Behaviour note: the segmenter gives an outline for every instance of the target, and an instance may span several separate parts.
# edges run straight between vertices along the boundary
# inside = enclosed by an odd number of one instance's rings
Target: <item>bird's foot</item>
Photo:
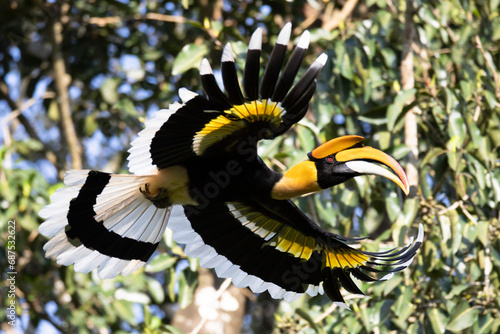
[[[166,208],[172,205],[171,201],[170,203],[168,192],[167,189],[161,188],[160,188],[158,193],[153,195],[150,191],[149,186],[150,185],[146,183],[143,191],[142,187],[140,188],[139,189],[146,199],[150,200],[157,208]]]

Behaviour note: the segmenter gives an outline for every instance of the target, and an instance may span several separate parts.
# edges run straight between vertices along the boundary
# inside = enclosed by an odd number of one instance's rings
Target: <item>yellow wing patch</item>
[[[359,266],[365,265],[369,259],[366,255],[361,252],[351,248],[340,248],[334,249],[328,246],[325,246],[324,249],[322,261],[322,268],[328,267],[333,268],[355,268]]]
[[[296,257],[300,258],[304,260],[308,260],[311,256],[314,250],[320,250],[319,244],[317,242],[314,237],[307,236],[296,230],[290,227],[282,225],[281,230],[266,244],[273,247],[282,252],[286,252]]]
[[[274,247],[278,250],[291,254],[302,259],[307,260],[311,257],[313,250],[322,254],[322,268],[328,267],[333,268],[355,268],[359,266],[365,265],[369,258],[361,252],[347,246],[336,248],[318,243],[314,237],[307,236],[296,230],[290,227],[284,226],[267,244]]]
[[[278,102],[272,102],[269,100],[257,100],[255,101],[247,102],[241,105],[234,105],[231,109],[224,111],[224,114],[218,116],[206,124],[203,129],[197,132],[193,139],[193,143],[192,147],[194,152],[198,155],[205,153],[206,149],[224,138],[246,127],[248,123],[261,122],[266,122],[277,126],[280,124],[284,110]]]
[[[277,220],[270,218],[248,206],[238,202],[227,203],[230,211],[237,220],[244,226],[267,241],[264,245],[273,247],[282,252],[291,254],[295,257],[305,261],[309,260],[313,252],[316,251],[322,255],[322,268],[355,268],[366,264],[370,258],[362,252],[345,245],[338,243],[338,247],[318,242],[315,237],[305,235],[299,231]]]

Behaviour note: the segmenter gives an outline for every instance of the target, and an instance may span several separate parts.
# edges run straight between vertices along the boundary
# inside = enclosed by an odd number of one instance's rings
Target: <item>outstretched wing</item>
[[[46,257],[56,259],[58,264],[65,265],[75,264],[75,271],[86,273],[97,267],[100,278],[112,278],[119,274],[127,275],[136,271],[146,263],[156,249],[163,236],[169,218],[170,208],[163,209],[155,207],[140,193],[140,187],[150,179],[145,176],[121,175],[85,170],[74,170],[66,173],[64,180],[66,187],[60,189],[50,196],[52,203],[41,210],[39,215],[47,220],[38,228],[41,234],[51,238],[45,245]]]
[[[207,268],[215,268],[217,275],[223,278],[230,277],[236,287],[248,287],[256,293],[268,290],[273,298],[283,298],[290,302],[304,293],[314,296],[319,293],[326,293],[329,298],[343,307],[347,307],[340,292],[340,286],[352,293],[363,294],[353,281],[351,275],[363,281],[374,281],[389,279],[394,272],[401,271],[411,263],[422,241],[424,231],[420,227],[417,239],[403,248],[377,253],[372,253],[353,248],[349,244],[363,239],[349,239],[324,231],[311,221],[290,201],[280,201],[273,200],[263,203],[253,201],[231,202],[215,202],[202,206],[187,206],[174,208],[169,226],[174,232],[174,241],[187,245],[185,251],[187,255],[200,258],[200,265]],[[372,274],[384,274],[382,279]]]
[[[201,96],[182,88],[178,93],[184,104],[173,105],[167,110],[159,111],[156,117],[150,121],[132,144],[129,167],[134,174],[149,174],[159,168],[166,168],[180,163],[194,157],[217,152],[256,149],[256,142],[261,139],[271,139],[285,132],[305,115],[316,86],[316,79],[327,58],[324,53],[317,59],[291,89],[309,44],[309,32],[304,32],[282,71],[284,61],[291,32],[291,24],[287,24],[280,32],[261,80],[259,78],[262,32],[260,28],[253,34],[249,44],[243,78],[244,95],[241,89],[237,74],[231,45],[227,44],[223,51],[221,69],[222,77],[226,93],[220,89],[207,59],[203,60],[200,67],[201,81],[207,96]]]

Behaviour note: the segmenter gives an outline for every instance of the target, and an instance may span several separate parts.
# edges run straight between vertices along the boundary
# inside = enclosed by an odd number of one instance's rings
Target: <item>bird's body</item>
[[[229,201],[240,200],[246,197],[250,198],[261,197],[265,194],[269,195],[273,186],[283,175],[273,171],[264,163],[260,157],[256,156],[249,159],[239,155],[226,153],[213,157],[195,158],[182,164],[162,169],[151,179],[149,189],[152,196],[159,193],[158,188],[165,189],[165,194],[170,204],[166,206],[177,204],[201,204],[208,201]]]
[[[85,272],[98,268],[99,275],[104,278],[130,274],[146,263],[157,247],[167,226],[173,230],[175,240],[186,245],[186,255],[200,258],[200,265],[215,270],[219,277],[231,277],[234,285],[251,288],[255,292],[269,291],[273,297],[292,300],[304,293],[312,295],[325,292],[332,301],[345,305],[339,290],[341,286],[353,293],[362,293],[350,276],[366,281],[384,280],[409,265],[422,241],[423,235],[421,227],[417,238],[401,249],[377,253],[366,252],[348,245],[361,240],[342,237],[324,230],[299,209],[290,199],[334,186],[356,176],[366,174],[380,175],[393,181],[408,193],[408,184],[403,169],[396,161],[381,151],[363,145],[363,137],[345,136],[331,140],[315,149],[301,162],[282,174],[270,169],[256,152],[259,140],[274,138],[284,133],[304,116],[315,88],[315,79],[326,61],[326,55],[321,55],[291,89],[293,82],[307,49],[308,33],[303,34],[282,72],[281,70],[290,34],[289,23],[281,32],[260,83],[259,77],[261,33],[260,29],[253,35],[249,45],[243,84],[245,95],[240,89],[230,45],[223,50],[221,71],[227,95],[220,90],[207,60],[203,60],[200,69],[201,78],[207,97],[184,90],[179,91],[182,103],[175,103],[165,110],[160,110],[133,142],[129,158],[129,169],[134,175],[111,174],[95,171],[69,171],[65,178],[66,188],[60,190],[51,197],[53,203],[39,213],[48,220],[39,227],[41,233],[52,238],[45,246],[46,255],[65,265],[75,264],[75,270]],[[385,274],[380,279],[374,274]],[[392,172],[378,164],[388,166]]]

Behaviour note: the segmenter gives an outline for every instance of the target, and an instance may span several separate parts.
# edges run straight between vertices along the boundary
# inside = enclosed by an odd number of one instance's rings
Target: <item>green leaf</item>
[[[432,147],[426,154],[424,158],[422,160],[420,164],[422,166],[426,165],[427,164],[433,164],[435,159],[439,156],[446,153],[446,150],[441,148],[436,147]]]
[[[454,332],[459,332],[463,330],[472,326],[477,320],[479,311],[475,308],[471,308],[467,301],[461,301],[459,305],[455,307],[454,311],[450,317],[450,320],[446,327],[447,330]]]
[[[389,195],[386,197],[385,201],[386,211],[391,222],[395,222],[398,216],[401,212],[401,208],[399,198],[395,191],[391,191]]]
[[[479,221],[476,226],[477,232],[477,236],[480,241],[483,245],[485,247],[488,245],[489,241],[489,221]]]
[[[387,126],[389,131],[393,130],[397,120],[403,110],[403,108],[407,103],[409,101],[415,97],[416,89],[412,88],[413,89],[404,90],[399,92],[394,101],[387,109]]]
[[[149,324],[149,328],[152,329],[156,329],[160,327],[162,323],[162,321],[159,317],[155,316],[153,316]]]
[[[203,57],[207,54],[208,50],[206,45],[204,44],[199,45],[195,44],[188,44],[183,47],[181,51],[176,57],[173,64],[172,73],[174,76],[185,72],[192,68],[198,68]]]
[[[449,217],[446,215],[439,215],[438,219],[440,223],[441,231],[441,237],[440,241],[442,250],[445,255],[448,256],[450,255],[450,250],[451,242],[449,242],[451,239],[451,223]]]
[[[157,272],[162,271],[173,266],[177,261],[178,259],[177,257],[173,257],[167,253],[162,253],[156,257],[150,262],[146,265],[145,270],[147,272]]]
[[[124,300],[135,303],[148,304],[151,302],[150,299],[145,293],[130,291],[125,290],[125,289],[120,288],[115,291],[115,295],[114,295],[117,300]]]
[[[175,326],[171,325],[166,325],[162,327],[162,333],[173,334],[184,334],[184,332],[182,330]]]
[[[118,101],[118,97],[119,97],[117,89],[121,80],[121,79],[117,78],[113,78],[109,77],[110,78],[106,78],[102,84],[99,89],[102,97],[104,101],[111,105],[112,105]]]
[[[176,277],[176,273],[174,269],[175,268],[169,268],[165,276],[168,280],[167,286],[167,290],[170,301],[175,301],[175,291]]]
[[[358,119],[365,122],[370,123],[368,124],[379,125],[386,124],[387,122],[387,108],[385,107],[378,107],[376,108],[372,108],[366,112],[358,116]]]
[[[489,91],[485,91],[484,93],[486,100],[488,103],[489,107],[493,110],[497,108],[497,100],[494,93],[488,90]]]
[[[406,320],[411,314],[415,308],[415,305],[412,304],[413,294],[413,288],[410,286],[402,285],[401,288],[402,292],[401,294],[393,305],[392,308],[394,312],[400,320]]]
[[[457,169],[458,165],[458,154],[459,156],[458,148],[460,140],[458,136],[453,136],[448,142],[446,146],[447,146],[447,153],[448,163],[451,169],[454,171]]]
[[[114,104],[113,108],[114,108],[118,109],[124,118],[128,117],[132,117],[137,118],[138,114],[136,110],[133,102],[128,98],[123,98],[118,101],[118,102]]]
[[[471,81],[460,80],[460,88],[462,92],[463,96],[465,100],[468,100],[472,98],[473,86]]]
[[[419,207],[420,205],[420,201],[416,198],[410,198],[405,201],[404,206],[404,218],[405,226],[410,226],[412,222],[413,222],[418,212]]]
[[[371,332],[373,325],[369,315],[369,312],[365,304],[364,306],[360,308],[360,312],[361,319],[365,328],[367,332]]]
[[[308,152],[312,151],[315,147],[314,143],[315,145],[314,135],[311,130],[311,129],[305,126],[299,126],[301,127],[297,127],[297,132],[299,141],[302,149],[303,149],[307,152]]]
[[[375,208],[374,207],[370,207],[366,210],[363,225],[363,235],[371,235],[379,227],[382,220],[384,219],[384,215]]]
[[[50,101],[49,107],[47,113],[47,115],[51,121],[58,122],[60,118],[60,115],[57,101],[58,100],[54,99]]]
[[[395,146],[387,153],[390,155],[396,160],[399,161],[404,159],[411,151],[410,146],[409,148],[406,144],[402,144],[400,145]]]
[[[383,283],[384,285],[383,295],[387,296],[387,295],[401,284],[403,280],[403,275],[399,275],[395,276],[389,280],[388,280]]]
[[[84,118],[84,131],[87,136],[92,136],[97,129],[98,127],[98,123],[96,120],[96,115],[97,114],[93,113]]]
[[[468,288],[466,285],[456,285],[458,286],[454,286],[451,290],[446,296],[446,299],[450,300],[451,299],[454,297],[459,295]]]
[[[156,303],[162,303],[165,299],[165,294],[163,286],[157,280],[153,279],[149,279],[148,278],[147,283],[148,290],[151,295]]]
[[[467,133],[465,123],[463,118],[461,114],[457,111],[452,111],[449,117],[449,122],[450,128],[449,126],[448,130],[450,137],[456,137],[458,141],[457,145],[455,146],[460,147],[461,147],[467,135]]]
[[[317,333],[325,333],[325,332],[322,327],[321,327],[316,323],[315,323],[313,319],[306,310],[305,310],[301,308],[297,308],[295,312],[301,317],[308,322],[308,323],[311,327]]]
[[[192,301],[195,290],[197,286],[196,282],[197,274],[187,269],[183,271],[178,275],[178,283],[179,289],[178,293],[179,299],[179,304],[180,308],[184,308],[188,306]]]
[[[115,309],[118,316],[122,319],[132,324],[136,326],[137,322],[136,318],[132,309],[132,303],[128,301],[124,300],[117,300],[112,304]]]
[[[498,169],[497,171],[496,169],[495,174],[491,179],[492,184],[493,192],[494,197],[493,198],[496,204],[500,203],[500,182],[499,177],[500,179],[500,173]]]
[[[426,312],[426,316],[427,316],[431,324],[434,333],[444,333],[446,328],[446,316],[437,308],[428,308]]]
[[[492,333],[492,328],[495,321],[495,317],[494,319],[490,314],[487,314],[487,315],[480,318],[479,321],[479,325],[480,325],[479,329],[478,334],[483,334]]]

